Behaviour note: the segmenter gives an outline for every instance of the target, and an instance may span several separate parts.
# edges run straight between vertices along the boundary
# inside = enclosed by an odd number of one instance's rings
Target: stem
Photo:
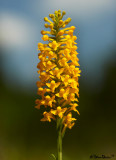
[[[57,146],[57,153],[58,151],[57,155],[58,153],[57,160],[62,160],[62,135],[61,130],[62,126],[61,123],[58,129],[58,133]]]
[[[62,122],[60,118],[57,118],[57,130],[58,134],[57,141],[57,160],[62,160]],[[59,31],[59,26],[58,28],[59,20],[56,16],[56,25],[55,23],[56,32],[55,39],[57,43],[59,40],[57,36],[57,35]],[[57,56],[56,63],[58,67],[58,63],[59,57],[58,51],[57,49],[56,53],[58,57]]]

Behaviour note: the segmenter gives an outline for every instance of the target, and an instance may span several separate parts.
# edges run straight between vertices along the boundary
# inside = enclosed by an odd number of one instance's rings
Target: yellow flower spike
[[[78,106],[78,102],[79,92],[79,77],[81,72],[79,68],[79,60],[77,56],[78,55],[77,48],[77,43],[75,42],[78,38],[74,35],[75,26],[71,26],[67,27],[65,26],[71,21],[71,17],[65,20],[63,20],[63,16],[67,13],[65,11],[61,12],[61,10],[59,10],[54,12],[54,14],[49,14],[50,20],[46,17],[45,16],[44,21],[49,23],[50,24],[45,23],[45,28],[49,29],[46,31],[43,29],[41,32],[42,36],[42,40],[47,42],[42,43],[38,43],[38,51],[39,49],[38,57],[40,61],[39,62],[37,66],[40,80],[37,83],[38,90],[37,93],[40,97],[40,99],[37,99],[35,103],[36,103],[36,109],[40,109],[41,106],[45,108],[45,110],[43,114],[43,119],[42,117],[41,121],[46,121],[51,122],[51,120],[57,121],[56,122],[58,133],[58,154],[56,158],[58,160],[62,160],[62,148],[61,146],[62,138],[67,128],[71,129],[74,125],[76,119],[72,117],[72,113],[75,112],[78,114],[80,114],[76,107]]]

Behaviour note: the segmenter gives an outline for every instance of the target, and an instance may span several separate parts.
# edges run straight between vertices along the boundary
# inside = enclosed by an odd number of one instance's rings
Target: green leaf
[[[55,160],[56,160],[56,158],[54,154],[51,154],[51,157]]]

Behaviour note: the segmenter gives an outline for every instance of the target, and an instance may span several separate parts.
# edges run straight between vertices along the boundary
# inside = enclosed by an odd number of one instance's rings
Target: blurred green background
[[[88,0],[87,1],[73,0],[68,2],[65,0],[53,1],[37,0],[29,1],[25,0],[17,1],[12,0],[8,1],[6,0],[1,2],[0,10],[1,16],[0,35],[1,33],[0,44],[0,160],[52,160],[51,153],[56,154],[56,144],[57,140],[55,122],[49,123],[45,122],[45,123],[40,122],[40,118],[42,117],[42,111],[35,109],[35,101],[38,97],[36,93],[37,92],[36,81],[38,80],[37,69],[36,67],[39,60],[37,58],[37,43],[41,41],[41,37],[40,32],[43,28],[44,24],[43,18],[57,9],[65,10],[67,12],[67,16],[72,18],[70,25],[75,25],[76,27],[75,34],[78,38],[77,42],[80,62],[80,67],[82,71],[80,79],[80,93],[79,106],[80,116],[74,115],[77,119],[76,125],[70,130],[67,129],[63,142],[63,160],[89,160],[91,155],[95,154],[100,156],[103,155],[109,156],[114,155],[111,159],[116,160],[116,58],[115,17],[115,9],[113,0],[94,1]]]

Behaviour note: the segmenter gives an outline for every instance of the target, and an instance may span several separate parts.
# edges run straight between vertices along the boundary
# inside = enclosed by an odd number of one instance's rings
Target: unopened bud
[[[46,22],[44,25],[47,29],[49,26]]]
[[[64,33],[63,29],[62,31],[61,29],[58,34],[58,35],[62,36]]]
[[[46,33],[43,29],[41,32],[42,35],[45,35]]]
[[[69,23],[71,20],[71,18],[70,18],[67,19]]]
[[[66,26],[71,20],[71,18],[69,18],[66,20],[65,21]]]
[[[62,15],[65,15],[67,13],[64,11],[63,10]]]
[[[49,25],[50,29],[53,29],[53,24],[51,24]]]
[[[62,16],[61,15],[60,11],[59,13],[58,11],[58,17]]]
[[[70,29],[71,30],[75,30],[76,27],[75,26],[71,26]]]
[[[50,19],[51,18],[54,18],[54,14],[49,14]]]
[[[61,26],[63,24],[63,20],[60,20],[59,23]]]
[[[46,17],[44,17],[44,21],[47,22],[48,20],[48,18]]]
[[[44,35],[42,39],[45,41],[47,41],[49,39],[48,35]]]
[[[58,13],[58,11],[55,11],[54,14],[57,15]]]

